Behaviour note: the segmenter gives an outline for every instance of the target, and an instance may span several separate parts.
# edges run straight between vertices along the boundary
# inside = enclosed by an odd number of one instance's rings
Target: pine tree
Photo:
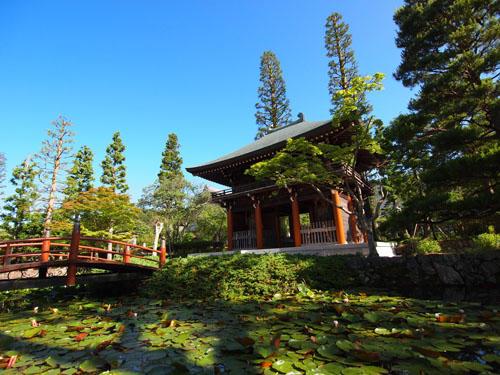
[[[255,114],[258,130],[255,139],[259,139],[265,135],[271,130],[288,123],[291,117],[291,111],[289,107],[289,101],[286,96],[286,88],[284,79],[282,77],[282,72],[279,61],[272,51],[265,51],[261,57],[260,72],[260,80],[262,84],[258,89],[258,95],[260,100],[255,106],[257,110]]]
[[[125,193],[129,188],[126,182],[126,166],[122,164],[125,160],[123,153],[125,148],[120,137],[120,133],[116,132],[113,136],[113,141],[106,149],[107,154],[104,161],[100,164],[103,169],[103,173],[100,180],[105,186],[109,186],[115,193]]]
[[[177,176],[182,176],[181,166],[182,166],[183,159],[179,156],[180,152],[178,150],[180,146],[178,143],[178,139],[177,134],[173,133],[168,135],[168,139],[166,142],[165,149],[162,154],[162,160],[160,168],[160,172],[158,174],[158,179],[171,179]]]
[[[404,155],[406,150],[411,150],[418,158],[400,158],[402,168],[420,171],[424,190],[420,195],[407,200],[400,216],[412,215],[417,223],[443,222],[456,219],[470,219],[491,218],[500,211],[500,89],[500,2],[493,0],[406,0],[405,5],[397,11],[394,18],[399,29],[396,44],[402,51],[402,60],[394,76],[407,87],[419,87],[419,92],[409,105],[409,113],[399,116],[386,133],[395,146],[394,154]]]
[[[4,213],[0,216],[3,222],[2,227],[11,234],[12,239],[22,238],[24,230],[29,223],[33,212],[34,205],[39,195],[36,189],[35,180],[38,173],[35,164],[30,164],[30,156],[18,167],[13,170],[13,174],[10,181],[15,187],[15,193],[5,199],[5,204],[3,207]]]
[[[94,173],[92,164],[94,155],[90,148],[84,146],[76,153],[72,168],[69,170],[66,182],[66,187],[63,192],[66,196],[65,201],[73,200],[80,194],[78,193],[89,191],[93,186],[94,179],[93,174]]]
[[[54,130],[47,129],[48,139],[43,141],[41,150],[36,157],[39,162],[40,170],[40,179],[44,191],[47,195],[47,205],[45,219],[45,227],[50,226],[52,219],[57,194],[59,190],[59,181],[60,173],[65,171],[67,167],[66,159],[69,157],[73,147],[67,146],[75,141],[71,139],[74,134],[70,129],[72,122],[67,120],[64,116],[59,115],[57,120],[52,122]]]

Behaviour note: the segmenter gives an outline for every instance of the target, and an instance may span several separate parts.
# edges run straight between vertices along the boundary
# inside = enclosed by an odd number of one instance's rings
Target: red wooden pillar
[[[292,200],[292,217],[293,227],[295,246],[298,247],[302,246],[300,227],[300,218],[299,205],[298,198],[296,195],[291,198]]]
[[[49,260],[50,244],[50,239],[48,239],[50,236],[50,227],[45,228],[44,238],[45,238],[42,242],[40,261],[43,262],[48,262]],[[47,267],[41,267],[39,270],[39,278],[46,278],[47,272]]]
[[[69,264],[67,272],[67,276],[66,285],[74,285],[76,281],[76,270],[77,266],[76,262],[77,262],[79,246],[80,238],[80,223],[78,217],[74,224],[72,235],[69,257]]]
[[[228,239],[227,237],[228,245],[228,250],[231,251],[233,250],[233,215],[231,206],[229,206],[227,210],[227,227]]]
[[[160,260],[159,267],[162,268],[165,263],[166,259],[166,244],[165,237],[162,237],[160,249]]]
[[[280,215],[278,210],[275,210],[274,216],[275,224],[275,229],[277,241],[277,247],[281,247],[282,245],[281,234],[281,230]]]
[[[332,197],[334,202],[336,206],[333,207],[334,220],[335,222],[336,227],[337,243],[340,244],[346,244],[346,241],[344,229],[342,218],[342,210],[338,207],[341,206],[340,198],[337,190],[334,189],[332,193],[333,197]]]
[[[357,228],[356,219],[355,215],[351,214],[349,218],[350,219],[350,223],[351,229],[353,236],[353,241],[354,243],[358,243],[359,242],[358,237],[358,233]],[[348,196],[348,208],[350,212],[353,212],[353,207],[352,200],[350,196]]]
[[[10,257],[9,259],[11,247],[10,243],[8,243],[5,250],[3,262],[3,267],[5,267],[10,264]]]
[[[124,249],[124,254],[123,259],[124,263],[130,263],[130,246],[126,245]]]
[[[257,249],[263,249],[263,227],[261,209],[260,201],[258,199],[255,204],[255,213],[256,231],[256,235]]]

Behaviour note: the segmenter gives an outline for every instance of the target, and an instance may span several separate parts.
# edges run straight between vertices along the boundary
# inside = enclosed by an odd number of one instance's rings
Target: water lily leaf
[[[246,337],[235,338],[235,340],[239,343],[244,346],[252,346],[255,344],[255,340],[254,340],[250,338],[245,336]]]
[[[341,375],[342,373],[342,371],[345,367],[343,365],[336,363],[328,363],[326,364],[319,367],[319,368],[324,371],[327,371],[328,374],[337,375]]]
[[[474,371],[480,372],[484,371],[488,371],[493,370],[493,367],[489,365],[477,362],[471,362],[463,361],[462,364],[463,365],[467,368]]]
[[[441,353],[437,351],[430,349],[417,346],[412,346],[412,349],[417,352],[424,355],[424,356],[432,358],[437,358],[441,356]]]
[[[316,369],[311,369],[306,371],[306,375],[330,375],[332,374],[328,371],[324,369],[318,368],[314,368]]]
[[[317,352],[321,355],[326,358],[332,359],[337,357],[337,355],[341,353],[338,346],[333,344],[331,345],[322,345],[318,347]]]
[[[361,368],[371,374],[386,374],[390,372],[384,368],[376,366],[362,366]]]
[[[15,340],[14,338],[8,335],[2,334],[0,336],[0,348],[3,349],[10,347]]]
[[[83,339],[89,335],[89,333],[87,332],[83,332],[79,333],[75,338],[75,341],[78,342],[82,341]]]
[[[444,323],[462,323],[465,319],[466,315],[452,315],[454,316],[448,315],[444,315],[438,314],[436,317],[439,322]]]
[[[371,352],[363,350],[358,349],[356,350],[352,350],[350,353],[356,358],[364,361],[371,362],[375,362],[380,360],[380,356],[377,352],[371,351]]]
[[[80,370],[81,370],[85,372],[92,372],[96,371],[100,369],[104,369],[108,364],[104,359],[96,357],[93,357],[83,362],[80,366]]]
[[[43,372],[47,369],[47,367],[31,366],[23,371],[23,374],[30,375],[35,374],[39,374]]]
[[[349,352],[354,349],[358,349],[358,347],[353,343],[347,340],[339,340],[336,342],[336,346],[342,350],[346,352]]]
[[[263,358],[267,358],[269,357],[277,351],[277,349],[275,346],[269,345],[256,345],[255,347],[254,345],[254,350],[259,356]]]
[[[367,375],[368,373],[364,370],[362,368],[352,367],[347,367],[342,370],[342,375]]]
[[[191,335],[190,333],[183,333],[172,339],[173,342],[178,343],[182,343],[188,339]]]
[[[272,338],[270,342],[270,345],[272,345],[276,347],[277,348],[279,347],[281,339],[281,332],[277,332]]]
[[[286,373],[294,371],[293,364],[293,362],[285,360],[282,360],[278,359],[272,364],[272,368],[282,373]]]
[[[41,330],[41,328],[40,327],[37,327],[30,329],[24,332],[22,335],[23,338],[31,339],[32,338],[39,334],[39,333]]]
[[[499,364],[500,364],[500,356],[495,354],[487,354],[483,356],[482,355],[482,359],[487,362],[495,362]]]

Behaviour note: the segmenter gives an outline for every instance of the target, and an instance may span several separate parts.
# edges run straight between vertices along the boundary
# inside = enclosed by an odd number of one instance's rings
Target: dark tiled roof
[[[331,127],[331,120],[308,122],[300,122],[287,125],[278,128],[261,138],[233,152],[214,160],[197,166],[186,168],[187,171],[193,174],[210,169],[215,168],[241,160],[245,159],[251,156],[260,155],[270,151],[284,147],[287,139],[314,136],[315,134],[324,132],[329,127]]]

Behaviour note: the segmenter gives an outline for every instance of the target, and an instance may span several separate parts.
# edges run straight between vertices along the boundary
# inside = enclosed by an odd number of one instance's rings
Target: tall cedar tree
[[[5,204],[3,207],[4,213],[0,216],[3,222],[2,226],[6,231],[10,233],[12,239],[16,239],[21,238],[26,226],[29,224],[35,203],[39,195],[36,189],[35,179],[38,173],[34,164],[30,164],[29,156],[21,165],[13,170],[13,174],[10,181],[15,187],[15,194],[5,198]]]
[[[0,151],[0,196],[3,195],[3,190],[4,186],[3,184],[5,180],[6,174],[6,159],[4,153],[1,153]]]
[[[255,139],[259,139],[265,135],[271,130],[288,123],[291,117],[291,111],[289,107],[289,101],[286,96],[286,88],[284,79],[282,77],[282,72],[279,61],[272,51],[265,51],[261,57],[260,72],[260,80],[262,84],[258,89],[258,95],[260,100],[255,106],[257,110],[255,114],[258,130]]]
[[[45,217],[45,228],[49,227],[52,220],[53,213],[56,200],[56,194],[60,191],[59,186],[59,179],[61,172],[65,171],[67,167],[67,163],[66,159],[71,156],[72,146],[68,145],[74,142],[72,138],[75,134],[69,129],[73,124],[60,114],[57,120],[52,122],[54,130],[47,129],[48,139],[43,141],[41,150],[36,157],[40,168],[40,173],[39,177],[42,184],[42,189],[47,195],[47,205]]]
[[[354,52],[351,48],[352,38],[349,32],[349,26],[342,21],[342,16],[338,13],[333,13],[327,18],[325,38],[325,46],[327,53],[327,57],[330,58],[329,64],[329,70],[328,74],[330,79],[329,84],[329,91],[331,99],[340,90],[348,90],[352,85],[352,81],[358,74],[357,64],[354,56]],[[329,111],[333,116],[337,109],[336,106]]]
[[[328,56],[332,58],[330,65],[330,91],[334,93],[332,97],[333,111],[334,115],[332,121],[333,127],[343,127],[346,132],[352,133],[351,142],[342,145],[326,144],[314,144],[303,138],[287,140],[286,147],[272,158],[254,165],[246,172],[259,179],[273,179],[280,187],[299,182],[308,184],[328,203],[339,208],[347,213],[356,215],[361,226],[367,234],[370,256],[378,256],[374,240],[373,223],[377,218],[385,198],[385,192],[381,190],[374,215],[366,204],[367,198],[363,182],[358,178],[359,162],[358,157],[360,152],[379,153],[378,141],[373,135],[380,133],[381,122],[370,115],[371,107],[365,100],[366,92],[382,89],[381,81],[385,76],[378,72],[374,76],[358,77],[353,52],[349,49],[351,37],[348,33],[348,26],[341,22],[341,16],[335,13],[327,19],[325,41]],[[323,192],[333,186],[340,187],[348,194],[352,201],[354,209],[350,212],[338,205]],[[332,164],[346,166],[344,174],[333,174],[328,166]],[[361,177],[366,182],[368,172],[364,172]]]
[[[158,179],[171,179],[177,176],[182,176],[181,166],[182,166],[183,159],[179,156],[180,154],[179,150],[180,146],[178,143],[178,136],[174,133],[168,134],[168,139],[166,142],[165,148],[162,154],[162,159],[160,168],[160,172],[158,174]]]
[[[427,224],[458,220],[480,219],[491,220],[500,210],[500,97],[500,2],[493,0],[406,0],[405,5],[396,12],[394,18],[399,29],[396,44],[402,51],[402,60],[394,76],[407,87],[419,87],[419,93],[409,104],[409,113],[399,116],[388,129],[387,136],[394,145],[392,151],[395,156],[399,156],[400,167],[410,173],[418,173],[421,181],[422,192],[407,199],[401,214],[395,217],[395,221],[404,222],[409,220]]]
[[[94,155],[90,148],[84,146],[76,153],[72,168],[68,171],[68,175],[66,181],[66,187],[63,192],[65,195],[65,201],[74,200],[82,192],[89,191],[93,186],[94,177],[93,176],[94,172],[92,164]]]
[[[122,153],[124,152],[125,148],[120,137],[120,133],[116,132],[113,136],[113,141],[106,149],[107,154],[104,161],[100,164],[103,169],[103,173],[100,180],[103,184],[109,186],[115,193],[125,193],[129,188],[126,182],[126,166],[122,163],[126,160]]]

